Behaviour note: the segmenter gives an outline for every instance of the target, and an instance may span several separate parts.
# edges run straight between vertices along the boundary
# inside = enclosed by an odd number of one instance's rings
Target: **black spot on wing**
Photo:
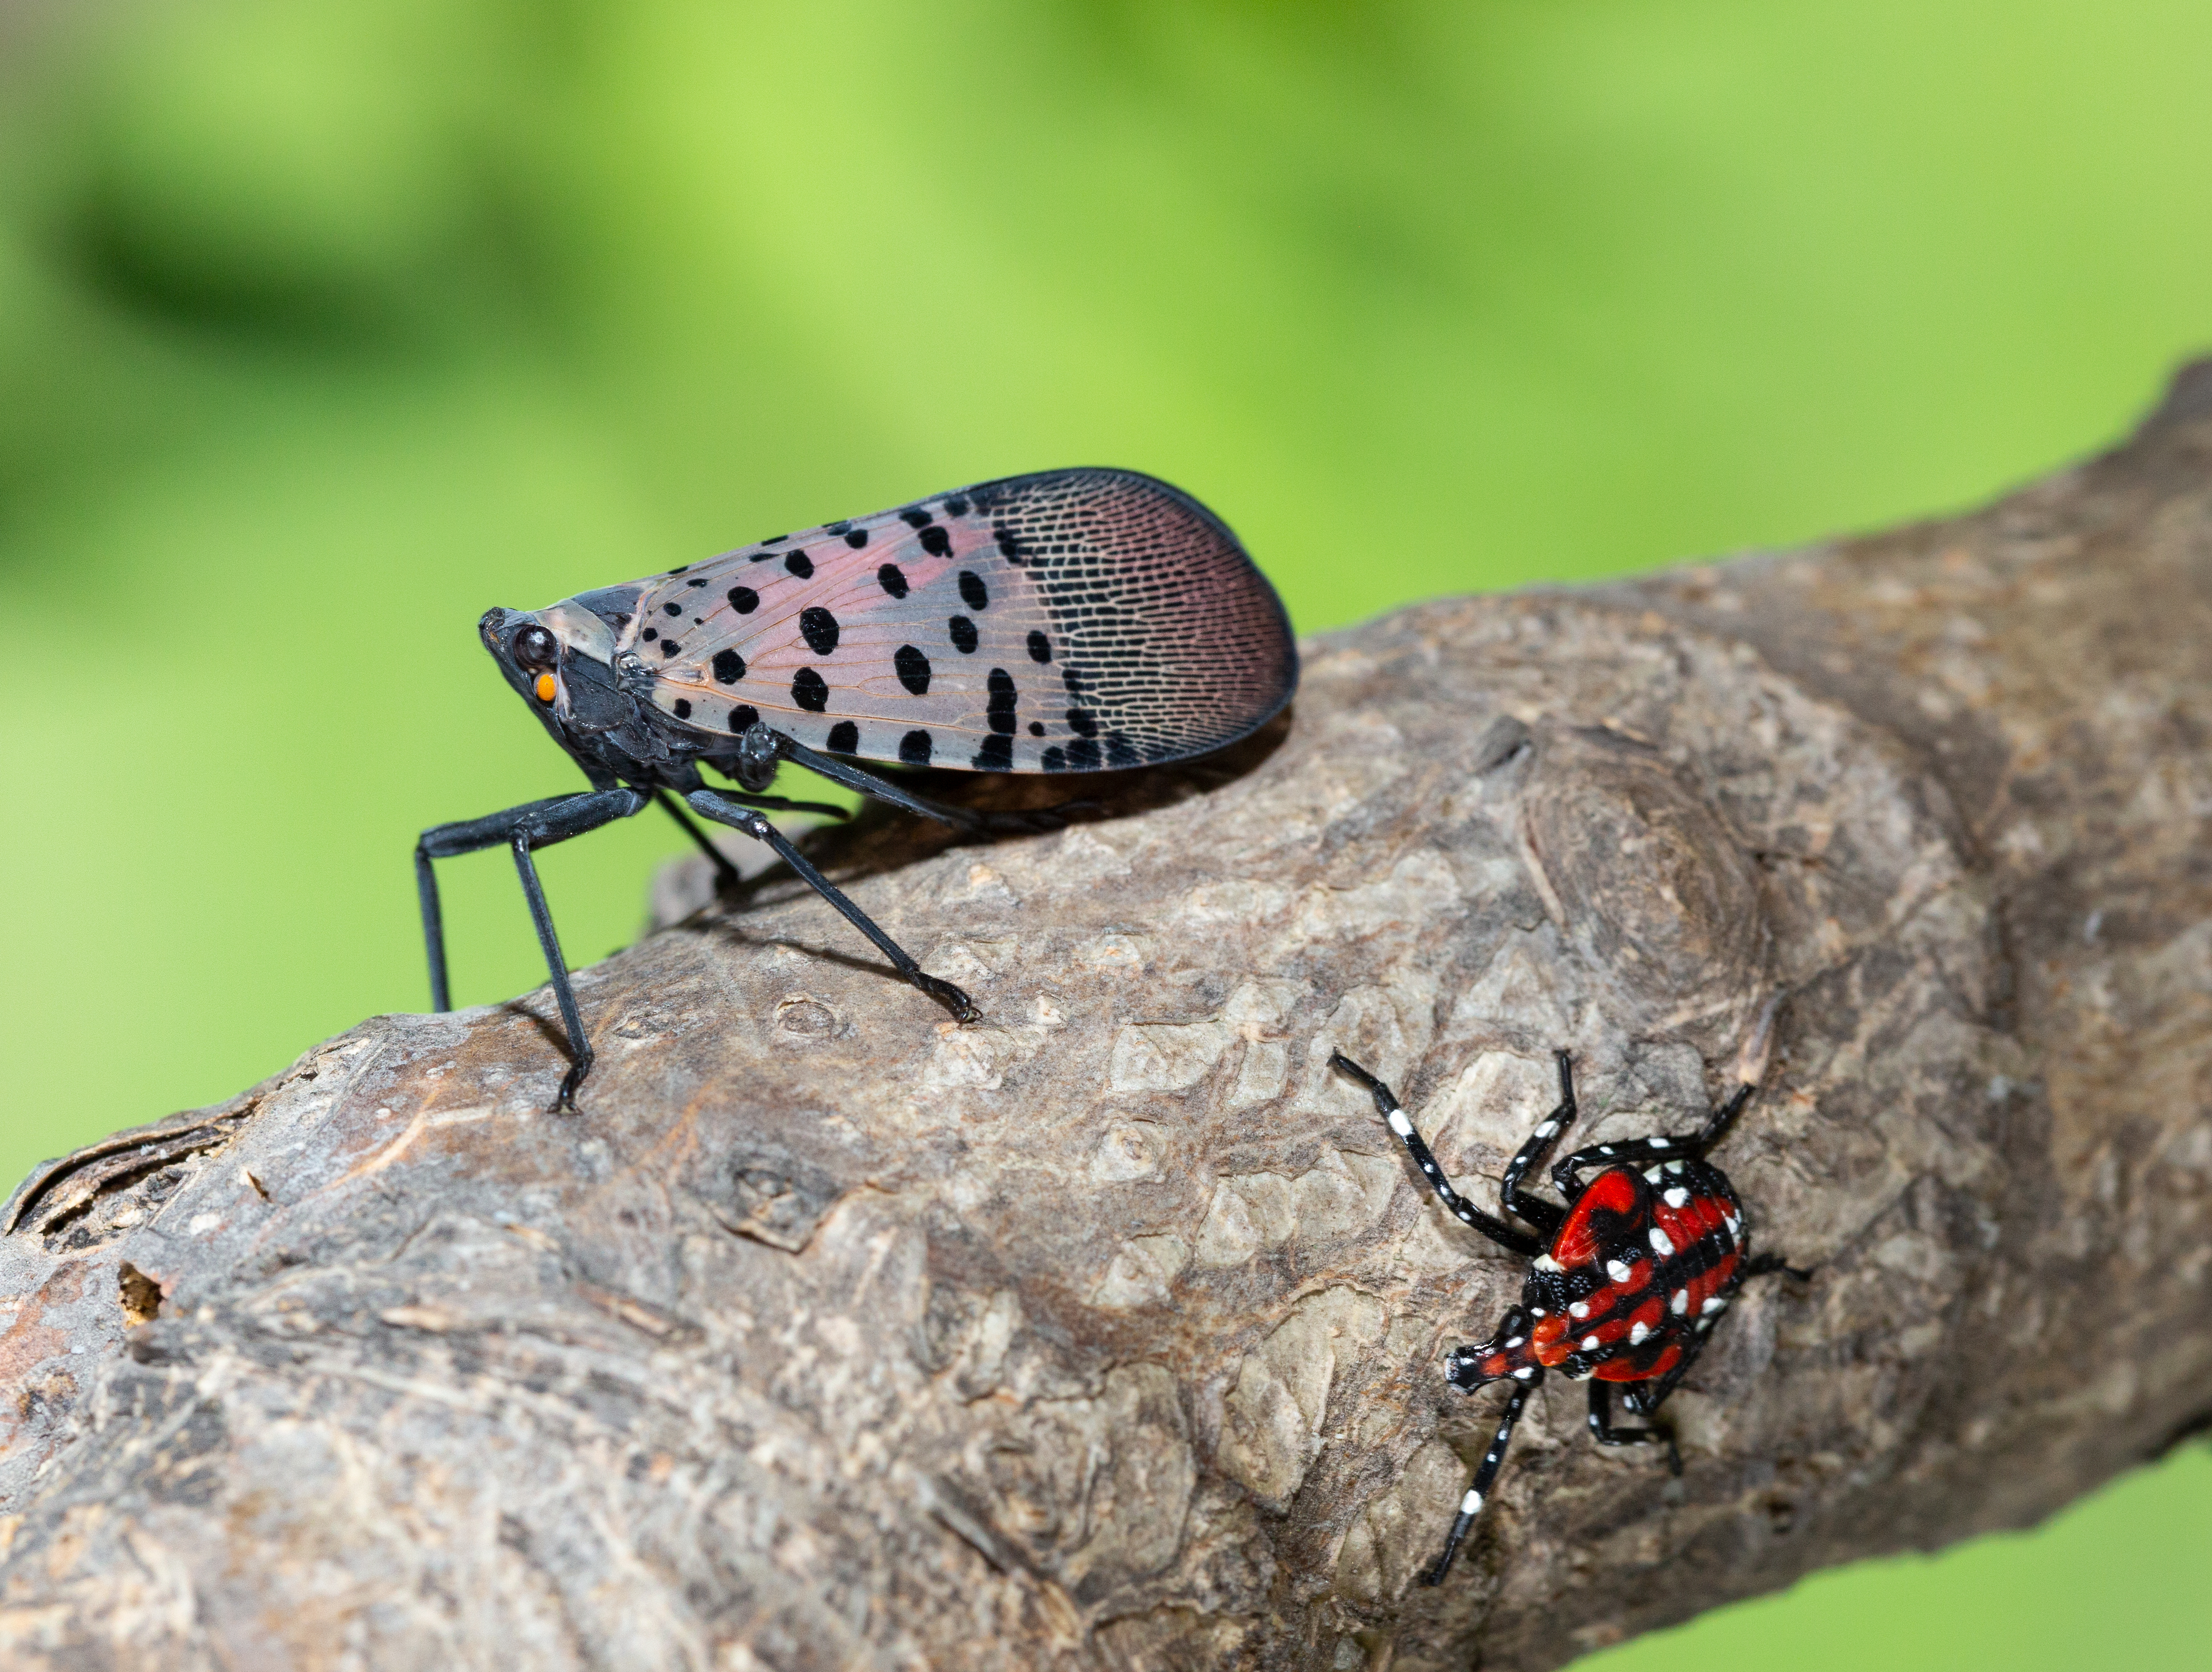
[[[910,694],[917,696],[926,694],[931,683],[932,667],[926,655],[912,644],[901,646],[894,654],[894,669],[903,688]]]
[[[898,512],[901,519],[917,530],[928,526],[935,520],[927,510],[918,507],[911,507]]]
[[[793,700],[803,711],[817,713],[825,712],[830,689],[819,674],[811,668],[801,668],[793,677],[789,689]]]
[[[895,564],[886,563],[878,567],[876,577],[883,591],[894,599],[904,599],[911,590],[904,572]]]
[[[744,733],[759,722],[760,717],[757,709],[750,705],[740,704],[733,706],[730,712],[728,722],[729,729],[734,733]]]
[[[925,551],[933,556],[943,558],[951,555],[951,542],[947,531],[940,525],[933,524],[921,529],[918,535],[919,542]]]
[[[962,597],[969,608],[980,613],[987,609],[989,603],[988,591],[983,579],[970,569],[959,572],[957,585]]]
[[[957,518],[965,518],[969,509],[969,503],[964,498],[954,496],[945,499],[943,502],[944,509],[948,515]]]
[[[868,544],[869,534],[865,529],[854,528],[845,532],[842,536],[848,547],[856,549],[864,548]]]
[[[1091,711],[1080,708],[1070,708],[1066,714],[1066,720],[1070,729],[1083,737],[1095,737],[1099,730],[1096,717]]]
[[[740,585],[730,589],[727,595],[728,600],[734,611],[741,615],[750,614],[758,606],[759,596],[753,589]]]
[[[810,648],[817,656],[827,657],[836,651],[840,637],[839,625],[831,612],[816,605],[802,611],[799,620],[801,632]]]
[[[1061,747],[1054,745],[1043,749],[1039,762],[1046,772],[1060,772],[1067,769],[1067,762],[1065,752]]]
[[[689,700],[679,698],[675,700],[672,705],[672,712],[678,719],[687,719],[691,716],[692,706]]]
[[[681,648],[680,644],[675,639],[665,639],[660,641],[660,648],[665,657],[672,658],[680,653]]]
[[[664,613],[671,616],[679,616],[682,613],[681,604],[672,602],[663,604]]]
[[[951,644],[963,654],[972,654],[977,647],[979,640],[977,630],[972,620],[963,615],[954,615],[948,620],[948,633]]]
[[[987,716],[992,732],[1010,736],[1017,728],[1016,708],[1019,695],[1011,675],[1004,669],[994,668],[988,677]]]
[[[848,719],[833,726],[827,738],[826,747],[831,753],[849,754],[857,752],[859,745],[859,734],[856,724]]]
[[[804,551],[794,550],[785,558],[785,566],[788,572],[799,579],[810,579],[814,572],[814,565]]]
[[[1030,722],[1028,726],[1028,730],[1032,736],[1042,737],[1046,735],[1045,728],[1041,723]]]
[[[1040,663],[1049,663],[1052,659],[1052,650],[1049,637],[1041,630],[1031,630],[1027,636],[1027,651],[1032,660]]]
[[[985,738],[971,760],[972,766],[977,770],[1002,772],[1011,770],[1012,764],[1012,739],[1007,736],[994,735]]]
[[[716,652],[711,660],[712,673],[718,682],[732,685],[744,676],[746,665],[741,656],[727,648]]]
[[[898,758],[902,763],[918,766],[928,765],[933,753],[933,740],[929,730],[916,728],[903,734],[898,747]]]

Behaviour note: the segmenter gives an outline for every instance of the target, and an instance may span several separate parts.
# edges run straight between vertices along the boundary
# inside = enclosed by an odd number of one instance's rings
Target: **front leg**
[[[635,813],[647,804],[648,796],[625,786],[544,799],[480,818],[432,827],[419,837],[415,859],[434,1011],[444,1012],[451,1008],[441,912],[433,861],[503,845],[513,851],[570,1046],[572,1065],[550,1109],[574,1111],[574,1097],[592,1060],[547,903],[531,856],[532,850],[579,835]]]
[[[1459,1195],[1446,1178],[1431,1152],[1387,1084],[1340,1052],[1333,1052],[1329,1066],[1367,1088],[1392,1132],[1400,1139],[1439,1200],[1458,1220],[1509,1250],[1528,1258],[1543,1251],[1544,1244],[1536,1238],[1481,1210]]]
[[[1571,1053],[1562,1049],[1554,1052],[1561,1100],[1536,1128],[1510,1162],[1501,1178],[1500,1201],[1508,1211],[1536,1226],[1547,1239],[1556,1238],[1565,1215],[1557,1205],[1525,1193],[1521,1187],[1523,1178],[1531,1168],[1539,1166],[1557,1139],[1577,1118],[1577,1107],[1573,1085]]]

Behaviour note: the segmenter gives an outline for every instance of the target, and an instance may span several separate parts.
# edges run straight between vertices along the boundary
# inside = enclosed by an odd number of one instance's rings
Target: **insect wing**
[[[1210,752],[1254,731],[1287,703],[1297,679],[1295,647],[1280,601],[1228,529],[1195,500],[1152,477],[1110,469],[1075,469],[989,482],[873,516],[762,542],[648,582],[620,643],[653,670],[655,703],[684,724],[709,733],[740,734],[757,720],[807,746],[864,759],[990,771],[1082,771],[1166,762]]]

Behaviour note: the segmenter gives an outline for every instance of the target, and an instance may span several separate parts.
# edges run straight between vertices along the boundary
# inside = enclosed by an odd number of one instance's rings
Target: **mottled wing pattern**
[[[654,669],[657,704],[683,724],[714,734],[741,733],[757,720],[809,747],[864,759],[990,771],[1084,771],[1164,762],[1208,753],[1251,732],[1285,706],[1297,682],[1296,652],[1281,603],[1228,529],[1188,495],[1139,473],[1080,468],[989,482],[876,515],[765,541],[649,581],[618,643]]]

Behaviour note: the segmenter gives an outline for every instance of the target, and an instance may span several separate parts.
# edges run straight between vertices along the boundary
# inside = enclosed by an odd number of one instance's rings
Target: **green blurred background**
[[[419,827],[570,787],[575,780],[477,647],[476,616],[659,569],[756,536],[1005,472],[1093,461],[1151,469],[1198,492],[1242,530],[1306,631],[1344,624],[1423,595],[1607,574],[1961,506],[2112,439],[2212,328],[2212,7],[2193,3],[1402,0],[830,0],[775,8],[689,0],[225,0],[72,8],[15,0],[0,16],[0,724],[7,759],[0,1175],[118,1126],[229,1094],[365,1015],[425,1002],[407,852]],[[2195,1658],[2212,1566],[2212,1460],[2192,1450],[2027,1536],[1828,1576],[1591,1662],[1613,1669],[2067,1667]],[[633,935],[649,869],[679,839],[644,818],[544,857],[571,957],[586,962]],[[542,978],[505,857],[446,867],[459,999],[502,998]]]

